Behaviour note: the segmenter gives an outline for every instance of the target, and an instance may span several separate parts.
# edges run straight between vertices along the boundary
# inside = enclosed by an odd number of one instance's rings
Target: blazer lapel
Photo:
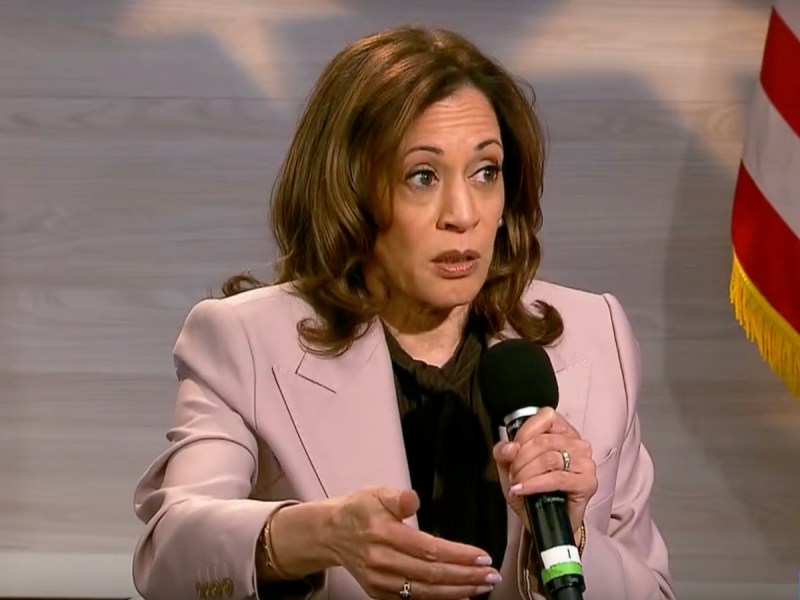
[[[367,486],[384,486],[402,489],[411,488],[399,415],[393,372],[382,326],[376,321],[348,350],[338,357],[323,357],[306,352],[294,372],[273,368],[278,384],[299,436],[326,496],[331,497],[346,494]]]

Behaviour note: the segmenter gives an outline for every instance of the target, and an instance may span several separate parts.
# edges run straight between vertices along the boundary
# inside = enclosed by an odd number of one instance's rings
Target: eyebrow
[[[411,147],[407,150],[406,155],[416,151],[425,151],[440,155],[444,154],[444,152],[441,148],[429,145],[419,145]],[[502,149],[503,147],[501,142],[495,138],[489,138],[479,143],[475,146],[475,150],[479,151],[490,145],[494,144],[498,146]]]

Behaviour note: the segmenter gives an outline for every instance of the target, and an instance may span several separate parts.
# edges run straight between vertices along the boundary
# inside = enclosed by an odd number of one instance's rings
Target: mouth
[[[436,256],[433,260],[434,263],[445,264],[455,264],[471,262],[480,258],[480,253],[474,250],[469,249],[464,251],[450,250],[443,252]]]
[[[447,251],[440,254],[433,259],[434,268],[440,277],[450,280],[468,278],[477,272],[480,264],[480,253],[471,249],[462,251],[454,250]]]

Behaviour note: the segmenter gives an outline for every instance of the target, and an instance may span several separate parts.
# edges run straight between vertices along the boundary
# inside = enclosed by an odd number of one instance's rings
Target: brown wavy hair
[[[471,305],[470,320],[486,335],[500,336],[506,323],[519,335],[545,345],[560,337],[564,325],[553,306],[539,302],[534,313],[520,299],[535,275],[542,254],[537,235],[542,223],[540,204],[545,156],[543,132],[533,110],[534,94],[530,87],[516,81],[503,67],[480,52],[472,43],[452,31],[404,26],[369,35],[347,46],[327,65],[313,89],[273,189],[271,223],[279,254],[276,283],[290,283],[315,311],[318,318],[299,322],[298,330],[305,346],[314,352],[336,355],[346,350],[381,310],[381,301],[368,293],[363,272],[381,225],[376,219],[376,202],[387,201],[398,171],[398,153],[403,137],[415,118],[430,105],[447,97],[463,86],[472,86],[487,96],[497,115],[504,147],[505,226],[499,229],[487,281]],[[230,278],[222,288],[225,296],[265,285],[247,273]]]

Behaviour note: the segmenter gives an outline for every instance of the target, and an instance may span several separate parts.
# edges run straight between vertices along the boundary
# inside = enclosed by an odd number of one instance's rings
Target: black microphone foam
[[[549,356],[542,346],[525,339],[512,339],[499,342],[486,350],[481,358],[478,370],[479,388],[494,430],[503,426],[505,417],[522,408],[533,406],[540,408],[548,406],[555,409],[559,399],[557,382]]]

